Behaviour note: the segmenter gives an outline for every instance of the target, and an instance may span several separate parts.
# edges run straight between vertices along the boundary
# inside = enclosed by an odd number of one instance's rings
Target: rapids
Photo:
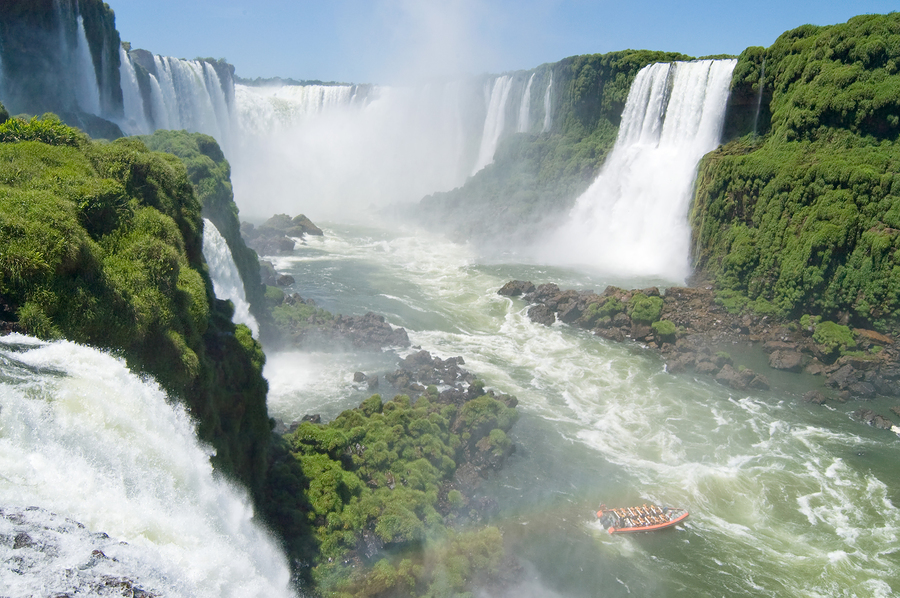
[[[894,436],[850,420],[853,403],[831,409],[803,404],[801,385],[786,391],[740,393],[688,374],[669,375],[653,352],[635,344],[609,342],[561,324],[545,328],[528,320],[524,302],[495,294],[511,278],[557,283],[563,288],[602,290],[607,283],[644,287],[652,280],[605,279],[588,271],[510,263],[484,263],[467,247],[417,232],[327,224],[324,237],[309,238],[289,256],[273,258],[277,269],[293,275],[298,282],[290,289],[335,313],[381,312],[392,324],[405,326],[413,343],[443,358],[462,354],[467,368],[485,380],[488,386],[517,396],[522,417],[511,434],[518,448],[502,473],[482,489],[499,502],[492,522],[502,527],[509,549],[523,561],[527,575],[509,596],[888,596],[900,588],[900,559],[898,555],[900,483],[894,474],[900,448]],[[372,374],[394,369],[397,358],[389,352],[377,354],[290,353],[270,355],[264,375],[271,381],[269,412],[288,421],[310,412],[330,419],[370,394],[352,383],[354,370]],[[593,514],[598,506],[651,502],[688,508],[692,515],[682,527],[653,534],[612,537],[599,527]],[[737,365],[755,355],[733,352]],[[390,387],[382,380],[380,392],[390,397]]]

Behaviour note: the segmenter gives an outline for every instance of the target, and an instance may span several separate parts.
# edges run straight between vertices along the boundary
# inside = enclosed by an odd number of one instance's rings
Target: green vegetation
[[[266,307],[266,290],[260,279],[260,268],[256,252],[246,246],[241,236],[238,210],[234,201],[230,175],[230,166],[216,140],[208,135],[183,131],[160,131],[140,138],[151,150],[173,154],[181,159],[187,170],[187,175],[202,206],[202,215],[213,223],[226,241],[244,284],[245,294],[253,315],[260,324],[260,333],[264,341],[274,337],[271,318]]]
[[[446,193],[437,193],[423,199],[419,208],[419,217],[427,223],[447,231],[448,221],[456,234],[464,238],[484,241],[501,232],[505,243],[511,234],[532,235],[545,226],[548,219],[567,212],[596,176],[614,142],[631,83],[639,70],[652,62],[690,59],[678,53],[627,50],[619,52],[572,57],[535,69],[534,89],[545,88],[552,73],[553,86],[551,131],[539,133],[517,133],[502,140],[495,154],[493,163],[474,175],[462,187]],[[514,74],[527,80],[531,72]]]
[[[646,324],[650,324],[659,320],[664,303],[662,298],[658,296],[647,296],[640,292],[636,292],[629,301],[628,306],[628,313],[632,320]]]
[[[224,472],[235,475],[257,494],[261,491],[270,432],[265,405],[266,384],[260,375],[265,356],[245,327],[232,325],[229,304],[214,300],[203,262],[200,207],[181,162],[173,156],[151,152],[137,139],[122,139],[113,143],[94,142],[49,114],[42,119],[8,120],[0,127],[0,170],[0,295],[15,313],[15,324],[24,332],[47,339],[62,338],[111,349],[124,356],[132,370],[152,375],[172,394],[182,399],[198,422],[199,438],[216,448],[215,464]]]
[[[588,329],[593,328],[605,322],[609,322],[616,314],[626,312],[626,305],[622,303],[619,299],[613,296],[607,296],[589,304],[582,315],[578,320],[577,324]]]
[[[749,129],[731,128],[742,136],[704,158],[699,169],[696,197],[691,215],[696,266],[720,286],[719,297],[730,311],[748,308],[792,318],[808,313],[836,319],[846,313],[855,325],[894,329],[900,312],[900,150],[898,143],[900,103],[900,14],[859,16],[844,24],[827,27],[805,26],[784,34],[768,49],[750,48],[742,54],[735,70],[733,95],[748,97],[758,95],[763,59],[766,63],[759,128],[766,135],[760,140]]]
[[[657,338],[665,342],[674,342],[676,337],[677,328],[673,321],[667,320],[660,320],[653,323],[651,327]]]
[[[486,463],[512,450],[506,433],[517,420],[518,412],[486,394],[461,405],[441,402],[433,386],[413,403],[405,394],[384,403],[378,394],[326,424],[303,423],[293,432],[286,435],[272,470],[266,505],[267,515],[276,526],[285,530],[290,555],[310,568],[309,580],[324,594],[373,597],[389,590],[399,596],[428,596],[467,590],[475,576],[494,573],[503,551],[499,530],[488,527],[463,532],[458,525],[471,519],[465,495],[452,485],[458,462]],[[377,549],[377,559],[370,561]]]

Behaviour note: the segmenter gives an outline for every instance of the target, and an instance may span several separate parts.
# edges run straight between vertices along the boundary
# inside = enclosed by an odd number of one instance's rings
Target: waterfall
[[[597,178],[577,201],[566,222],[543,250],[555,255],[554,261],[586,264],[609,273],[656,277],[682,282],[689,273],[689,227],[687,216],[697,164],[702,156],[718,146],[734,60],[703,60],[693,62],[661,63],[649,65],[640,71],[630,89],[616,143]]]
[[[506,108],[513,77],[507,76],[501,76],[494,80],[489,97],[487,114],[485,120],[478,157],[472,172],[473,175],[492,162],[500,138],[504,129]]]
[[[126,134],[132,135],[149,133],[150,129],[146,119],[143,99],[140,90],[135,69],[130,57],[124,48],[120,46],[120,79],[123,97],[124,118],[120,125]]]
[[[77,45],[75,49],[74,64],[76,86],[75,93],[77,103],[82,111],[96,115],[101,115],[100,92],[95,69],[90,49],[84,29],[83,18],[79,15],[77,19],[78,30]]]
[[[356,87],[347,85],[324,86],[320,85],[293,85],[258,87],[235,85],[235,97],[238,108],[239,127],[249,134],[263,133],[281,127],[299,126],[306,119],[330,110],[348,106],[353,100]]]
[[[548,84],[544,96],[544,119],[542,132],[549,132],[551,125],[551,102],[552,80],[552,73],[551,71]]]
[[[246,325],[251,331],[254,337],[258,339],[259,325],[249,310],[250,306],[246,300],[245,287],[226,241],[211,221],[204,218],[203,253],[209,268],[209,273],[212,280],[216,297],[225,300],[230,300],[234,306],[234,321]]]
[[[532,73],[526,85],[520,105],[518,117],[517,132],[527,132],[530,127],[530,109],[531,91],[532,83],[536,73]]]
[[[447,191],[462,184],[471,172],[482,133],[483,104],[478,94],[482,81],[464,80],[411,87],[315,85],[235,86],[235,119],[238,134],[230,154],[236,195],[242,196],[241,213],[264,219],[278,212],[302,212],[314,219],[368,217],[369,207],[416,201],[435,191]]]
[[[753,132],[755,138],[757,136],[758,122],[765,83],[765,56],[763,58],[758,86],[758,91],[756,108],[754,117]]]
[[[0,542],[0,586],[8,596],[94,595],[111,580],[124,579],[150,595],[180,597],[289,597],[289,570],[274,541],[252,521],[253,512],[246,496],[212,471],[209,449],[197,443],[193,421],[183,408],[173,405],[156,383],[129,372],[123,361],[97,350],[66,341],[47,343],[19,335],[0,338],[0,533],[8,541]]]

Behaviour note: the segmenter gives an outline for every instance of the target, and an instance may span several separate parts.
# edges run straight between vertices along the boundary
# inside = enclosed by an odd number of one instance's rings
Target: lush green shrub
[[[649,324],[658,320],[662,311],[664,302],[662,298],[657,296],[647,296],[642,293],[638,292],[633,295],[628,304],[628,313],[633,320]]]
[[[824,321],[817,324],[813,336],[813,340],[820,345],[829,353],[842,352],[856,347],[856,345],[853,334],[849,327],[840,325],[830,321]]]
[[[660,320],[653,323],[651,327],[657,338],[666,342],[674,342],[677,330],[676,325],[671,320]]]

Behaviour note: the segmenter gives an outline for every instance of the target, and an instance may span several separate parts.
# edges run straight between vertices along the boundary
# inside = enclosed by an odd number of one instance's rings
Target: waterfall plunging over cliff
[[[551,107],[552,77],[552,73],[551,71],[544,97],[544,109],[545,111],[542,132],[549,132],[552,122]]]
[[[191,418],[182,408],[171,405],[157,385],[130,372],[122,361],[99,351],[66,341],[47,343],[15,334],[0,339],[0,532],[8,541],[0,542],[0,586],[5,596],[94,595],[111,580],[124,579],[152,596],[193,597],[288,597],[289,571],[285,559],[269,536],[251,520],[253,513],[246,496],[215,475],[209,461],[209,449],[198,444]]]
[[[683,281],[689,272],[689,228],[687,216],[697,164],[702,156],[716,147],[719,142],[734,60],[703,60],[691,62],[661,63],[649,65],[640,71],[630,89],[616,143],[599,176],[577,201],[566,223],[542,250],[561,263],[587,264],[609,273],[644,276]]]
[[[484,125],[478,157],[472,172],[474,174],[492,162],[500,138],[504,130],[507,103],[512,83],[512,76],[502,76],[494,79],[489,96],[488,110]]]
[[[530,125],[530,111],[531,87],[536,73],[532,73],[525,88],[521,101],[518,115],[517,132],[528,132]]]
[[[246,299],[245,288],[239,272],[227,243],[214,224],[209,219],[204,219],[203,246],[203,254],[209,268],[209,273],[212,280],[216,297],[225,300],[230,300],[234,306],[234,313],[233,320],[237,323],[245,324],[251,331],[255,338],[259,338],[259,324],[250,312],[250,306]]]
[[[85,112],[96,115],[101,115],[100,96],[100,91],[91,53],[85,32],[83,18],[79,15],[77,19],[77,44],[75,49],[74,64],[76,71],[76,97],[79,107]]]

